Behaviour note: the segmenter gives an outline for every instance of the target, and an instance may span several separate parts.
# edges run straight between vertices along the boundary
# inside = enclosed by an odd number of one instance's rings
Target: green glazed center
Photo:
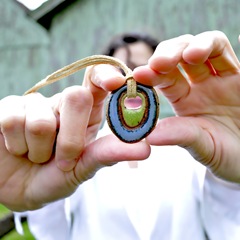
[[[127,99],[127,95],[125,95],[122,99],[121,103],[122,117],[126,125],[131,128],[137,127],[141,123],[144,118],[146,109],[146,103],[145,98],[141,93],[137,93],[137,95],[141,100],[141,105],[135,108],[128,108],[130,107],[126,106],[125,101]],[[134,102],[134,99],[133,100]]]

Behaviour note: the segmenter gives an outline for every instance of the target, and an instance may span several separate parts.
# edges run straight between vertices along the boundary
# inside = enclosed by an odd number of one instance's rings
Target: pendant
[[[159,111],[159,99],[155,90],[151,87],[139,84],[137,84],[136,98],[129,98],[127,94],[127,85],[125,85],[116,90],[112,92],[108,101],[106,113],[107,121],[109,126],[112,131],[118,138],[124,142],[130,143],[134,143],[139,141],[146,137],[153,130],[156,125],[158,119]]]

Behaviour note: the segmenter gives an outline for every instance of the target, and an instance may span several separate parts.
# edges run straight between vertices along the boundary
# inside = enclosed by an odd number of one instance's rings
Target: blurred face
[[[147,64],[149,58],[152,56],[153,52],[151,48],[145,43],[141,41],[138,42],[129,44],[128,43],[127,47],[125,46],[118,48],[115,52],[113,56],[114,57],[119,59],[123,61],[129,68],[133,70],[136,67]],[[125,106],[129,109],[136,109],[140,107],[142,103],[142,101],[140,97],[135,97],[137,98],[127,98],[125,101]]]
[[[148,59],[152,56],[153,52],[151,48],[146,43],[139,41],[139,42],[128,44],[127,47],[121,47],[116,50],[113,56],[121,60],[125,63],[126,63],[129,68],[133,70],[134,68],[142,65],[146,65],[148,63]],[[127,98],[125,101],[125,106],[130,109],[136,109],[140,107],[142,103],[141,99],[138,97],[134,98]],[[139,166],[138,165],[137,161],[129,161],[128,163],[130,168],[136,168]]]
[[[133,69],[136,67],[147,64],[148,60],[152,55],[153,53],[151,47],[150,47],[145,43],[141,41],[137,42],[126,45],[129,47],[121,47],[116,50],[113,56],[121,60],[127,64],[129,68]]]

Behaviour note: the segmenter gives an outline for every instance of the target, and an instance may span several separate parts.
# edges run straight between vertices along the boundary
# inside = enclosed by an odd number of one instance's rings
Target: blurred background
[[[195,0],[173,0],[169,1],[159,0],[103,0],[30,0],[0,0],[0,98],[14,94],[20,95],[37,82],[56,70],[81,58],[95,54],[101,54],[113,36],[125,32],[145,32],[150,34],[160,41],[187,33],[195,34],[210,30],[221,30],[228,36],[236,52],[240,53],[238,38],[239,33],[238,26],[240,18],[240,4],[239,0]],[[81,84],[84,70],[41,90],[44,95],[49,96],[73,84]],[[164,105],[162,113],[169,116],[171,111]],[[21,3],[25,2],[28,7]]]
[[[20,95],[37,82],[56,70],[81,58],[95,54],[101,54],[104,49],[114,35],[126,32],[145,32],[150,34],[160,41],[187,33],[194,34],[210,30],[221,30],[228,36],[236,52],[240,54],[238,39],[239,32],[238,25],[240,18],[240,0],[180,0],[165,1],[161,0],[103,0],[29,0],[0,0],[0,98],[14,94]],[[84,72],[83,70],[71,76],[41,90],[44,95],[49,96],[71,85],[81,84]],[[171,110],[163,98],[161,108],[162,117],[172,114]]]
[[[228,36],[236,52],[240,55],[238,42],[240,15],[240,0],[180,0],[165,1],[161,0],[103,0],[44,0],[41,6],[32,11],[19,2],[24,2],[24,0],[0,0],[0,99],[10,94],[22,94],[35,83],[54,71],[81,58],[94,54],[100,54],[114,35],[125,32],[146,32],[154,36],[160,41],[187,33],[194,34],[209,30],[221,30]],[[41,90],[46,95],[50,95],[70,85],[81,83],[84,70]],[[37,5],[29,5],[32,9],[38,6],[42,1],[28,1]]]
[[[210,30],[219,30],[224,32],[229,38],[232,45],[238,56],[240,56],[240,50],[238,41],[240,16],[240,0],[173,0],[169,1],[163,0],[72,0],[59,0],[29,1],[30,5],[22,0],[0,0],[0,98],[10,95],[21,95],[30,87],[54,71],[81,58],[95,54],[101,54],[113,36],[125,32],[145,32],[150,34],[160,41],[187,33],[194,34]],[[83,70],[71,76],[41,90],[44,95],[50,96],[70,85],[81,84],[84,72]],[[164,98],[161,105],[161,117],[169,116],[173,113]]]

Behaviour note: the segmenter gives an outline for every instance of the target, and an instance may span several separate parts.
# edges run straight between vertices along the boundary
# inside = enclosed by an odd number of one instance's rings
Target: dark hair
[[[120,35],[119,35],[113,38],[109,44],[107,48],[104,52],[104,54],[109,56],[113,56],[116,50],[121,47],[127,47],[127,45],[132,43],[141,42],[139,41],[146,43],[152,50],[154,52],[159,42],[157,40],[150,36],[146,34],[138,33],[128,33]]]

